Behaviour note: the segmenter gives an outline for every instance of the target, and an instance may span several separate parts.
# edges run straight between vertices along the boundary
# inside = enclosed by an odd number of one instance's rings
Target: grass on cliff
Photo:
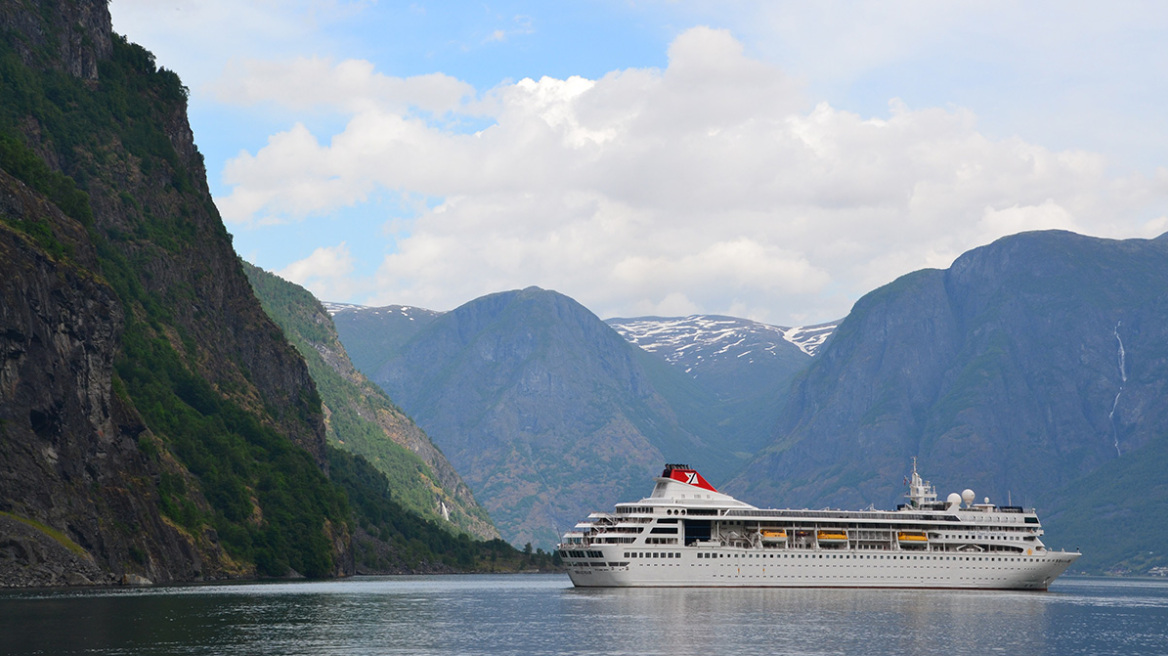
[[[82,547],[72,540],[62,532],[31,519],[0,510],[0,517],[4,517],[24,524],[42,533],[55,541],[76,555],[87,559],[91,557]]]

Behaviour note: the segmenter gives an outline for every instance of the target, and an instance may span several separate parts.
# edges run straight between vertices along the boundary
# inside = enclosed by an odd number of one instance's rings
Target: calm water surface
[[[686,589],[576,590],[563,575],[362,578],[329,582],[246,584],[118,590],[0,592],[0,654],[454,654],[734,654],[1053,654],[1162,654],[1168,652],[1168,580],[1062,579],[1047,593],[872,590]]]

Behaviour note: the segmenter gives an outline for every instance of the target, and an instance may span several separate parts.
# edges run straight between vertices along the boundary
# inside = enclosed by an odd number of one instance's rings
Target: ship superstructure
[[[584,587],[666,586],[963,588],[1044,590],[1081,554],[1050,550],[1041,542],[1042,528],[1034,509],[977,502],[971,489],[938,502],[934,487],[918,475],[914,461],[906,502],[893,511],[760,509],[718,491],[695,470],[683,464],[667,464],[649,496],[637,502],[618,504],[612,513],[595,512],[564,535],[558,549],[574,585]]]

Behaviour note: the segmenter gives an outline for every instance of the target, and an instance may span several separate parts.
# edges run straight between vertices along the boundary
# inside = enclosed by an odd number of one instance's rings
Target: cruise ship
[[[618,504],[613,512],[595,512],[563,536],[558,551],[576,587],[838,587],[1044,590],[1082,554],[1048,549],[1042,542],[1042,528],[1034,509],[975,502],[971,489],[938,502],[934,486],[920,477],[914,460],[906,502],[893,511],[760,509],[718,491],[695,470],[682,464],[667,464],[649,497],[636,502]]]

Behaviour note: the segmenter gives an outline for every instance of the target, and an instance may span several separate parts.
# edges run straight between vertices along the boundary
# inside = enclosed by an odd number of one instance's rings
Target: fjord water
[[[1159,654],[1168,648],[1168,581],[1062,578],[1047,593],[963,591],[742,589],[574,589],[564,575],[359,578],[345,581],[245,584],[136,589],[0,592],[0,654],[331,654],[351,656],[389,654],[961,654]]]

